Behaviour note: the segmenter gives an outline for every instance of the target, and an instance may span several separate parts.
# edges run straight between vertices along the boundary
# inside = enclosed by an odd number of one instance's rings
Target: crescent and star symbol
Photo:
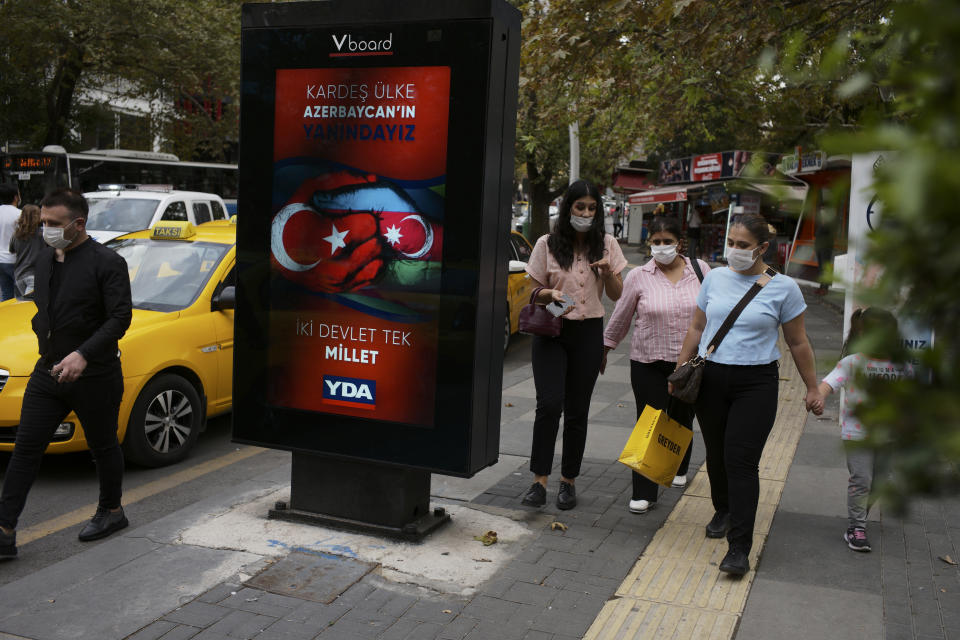
[[[292,203],[283,207],[274,218],[271,225],[271,249],[279,264],[290,271],[302,272],[310,270],[320,264],[321,260],[308,264],[299,263],[293,260],[286,251],[283,240],[283,232],[287,222],[294,214],[305,211],[314,215],[321,215],[316,209],[304,203]],[[418,223],[423,229],[425,235],[423,247],[412,253],[400,252],[403,257],[410,259],[418,259],[428,254],[432,247],[434,240],[433,230],[420,215],[412,214],[402,218],[401,223],[412,220]],[[345,248],[346,244],[344,240],[350,231],[349,228],[339,232],[335,225],[331,225],[332,234],[322,239],[330,243],[330,256],[334,254],[338,248]],[[392,245],[397,245],[403,236],[398,225],[389,226],[383,236]]]
[[[389,227],[384,235],[386,239],[391,245],[395,245],[399,243],[400,239],[403,237],[400,231],[399,227],[393,226]]]
[[[338,231],[335,225],[331,225],[332,229],[332,234],[324,238],[324,240],[330,243],[330,255],[332,256],[335,252],[337,248],[343,248],[346,246],[344,239],[349,232],[349,229],[342,231],[343,232]]]

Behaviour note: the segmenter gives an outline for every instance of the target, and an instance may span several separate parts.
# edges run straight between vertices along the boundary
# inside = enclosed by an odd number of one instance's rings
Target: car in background
[[[525,268],[532,252],[532,247],[523,235],[515,231],[511,231],[510,238],[510,256],[507,295],[508,310],[505,322],[504,351],[508,348],[511,336],[519,330],[519,314],[523,306],[527,304],[534,287],[532,281],[526,273]]]
[[[194,227],[189,221],[159,221],[149,230],[124,235],[106,244],[126,259],[131,281],[133,312],[132,323],[119,343],[125,388],[120,408],[118,436],[127,459],[142,466],[157,467],[181,461],[194,445],[208,417],[229,411],[232,406],[233,310],[235,298],[236,225],[226,221],[216,221]],[[37,343],[30,324],[37,307],[31,302],[6,301],[0,308],[0,451],[13,451],[23,394],[37,358]],[[46,453],[79,452],[88,448],[78,417],[71,412],[58,427]]]
[[[145,185],[113,184],[100,186],[100,191],[83,193],[89,204],[89,211],[86,228],[90,235],[102,243],[123,234],[151,228],[159,221],[188,222],[195,226],[211,221],[229,219],[227,206],[219,195],[208,193],[176,190],[170,185]]]

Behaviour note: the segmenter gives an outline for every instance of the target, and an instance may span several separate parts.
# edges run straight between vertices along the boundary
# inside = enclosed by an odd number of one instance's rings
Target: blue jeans
[[[0,263],[0,302],[14,297],[16,292],[14,278],[14,263]]]

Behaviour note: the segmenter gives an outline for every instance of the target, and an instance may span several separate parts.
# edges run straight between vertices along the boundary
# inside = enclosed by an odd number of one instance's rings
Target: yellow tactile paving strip
[[[616,597],[607,602],[585,636],[583,640],[687,640],[691,638],[711,640],[729,640],[734,636],[754,577],[754,571],[766,540],[805,421],[804,388],[781,338],[781,379],[777,417],[760,462],[760,498],[750,559],[751,571],[741,579],[732,579],[717,569],[727,549],[726,540],[706,539],[703,528],[713,515],[706,466],[700,469],[669,516],[616,592]]]

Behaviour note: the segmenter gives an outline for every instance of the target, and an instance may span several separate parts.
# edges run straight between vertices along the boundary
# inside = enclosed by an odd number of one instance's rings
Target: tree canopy
[[[60,144],[71,147],[79,143],[70,136],[80,117],[79,101],[85,96],[89,105],[97,91],[108,90],[116,101],[136,97],[162,107],[150,110],[150,137],[159,134],[174,142],[174,150],[189,157],[197,153],[215,158],[222,153],[224,139],[237,139],[236,97],[239,81],[239,0],[194,0],[188,3],[175,0],[14,0],[0,4],[0,19],[7,27],[0,32],[0,53],[6,71],[0,77],[0,134],[3,140],[25,140],[33,146]]]

